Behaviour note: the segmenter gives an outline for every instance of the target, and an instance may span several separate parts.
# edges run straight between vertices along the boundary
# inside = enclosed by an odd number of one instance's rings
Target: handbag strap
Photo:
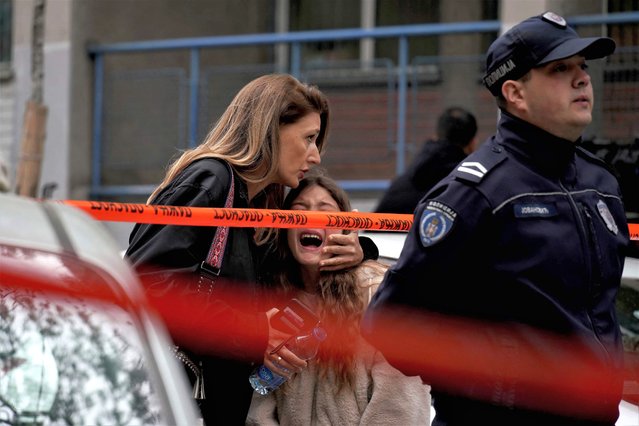
[[[228,226],[217,226],[212,243],[205,261],[202,262],[201,267],[201,271],[211,274],[215,277],[219,276],[225,251],[229,228]],[[224,207],[229,208],[233,207],[234,191],[234,176],[233,171],[228,163],[225,163],[230,173],[230,185],[226,200]]]

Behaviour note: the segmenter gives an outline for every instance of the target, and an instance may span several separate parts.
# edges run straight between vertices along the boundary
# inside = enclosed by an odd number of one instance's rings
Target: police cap
[[[570,57],[577,54],[581,54],[587,59],[593,59],[605,57],[613,53],[616,47],[615,43],[611,38],[603,37],[594,37],[582,38],[570,27],[562,17],[552,12],[547,12],[541,15],[529,18],[516,25],[496,39],[488,49],[486,60],[486,74],[483,79],[485,85],[495,97],[500,95],[502,84],[507,80],[515,80],[520,78],[533,68],[543,65],[549,62]]]

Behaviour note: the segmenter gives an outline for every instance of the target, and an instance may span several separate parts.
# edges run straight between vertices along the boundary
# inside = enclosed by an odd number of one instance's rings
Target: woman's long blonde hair
[[[158,193],[170,183],[183,170],[190,164],[198,159],[210,157],[222,159],[230,164],[238,175],[247,183],[259,183],[272,180],[277,172],[280,149],[279,130],[280,125],[295,123],[310,112],[319,112],[321,123],[316,145],[321,154],[327,136],[329,123],[329,108],[327,98],[317,87],[302,83],[291,75],[285,74],[270,74],[256,78],[241,89],[200,145],[183,153],[177,160],[172,163],[163,180],[146,202],[151,203]],[[270,184],[261,196],[254,199],[255,204],[251,207],[280,209],[285,189],[281,184]],[[257,242],[263,242],[272,234],[266,230],[258,230]]]

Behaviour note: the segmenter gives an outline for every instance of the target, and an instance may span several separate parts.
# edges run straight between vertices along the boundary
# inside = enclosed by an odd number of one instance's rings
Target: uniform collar
[[[543,170],[553,173],[561,173],[572,163],[575,153],[575,149],[582,139],[575,142],[564,139],[553,135],[540,128],[533,125],[502,110],[498,131],[501,136],[499,142],[504,145],[507,149],[512,150],[530,159],[535,165]]]

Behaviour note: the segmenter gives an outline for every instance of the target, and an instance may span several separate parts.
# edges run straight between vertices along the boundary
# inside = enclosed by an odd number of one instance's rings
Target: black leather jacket
[[[200,407],[206,424],[243,424],[253,392],[247,380],[254,362],[261,362],[267,345],[268,329],[266,315],[256,311],[240,311],[226,302],[214,297],[206,313],[213,313],[225,323],[243,330],[253,328],[249,334],[262,336],[261,342],[245,342],[240,339],[224,342],[224,350],[230,357],[213,355],[180,340],[180,335],[173,336],[177,344],[188,349],[195,361],[203,361],[206,398]],[[197,279],[201,262],[207,257],[216,227],[175,226],[171,225],[136,224],[130,236],[130,242],[126,255],[145,282],[150,276],[157,281],[153,286],[153,291],[161,291],[175,285],[193,285],[183,278],[190,276]],[[218,159],[206,158],[193,162],[156,196],[152,204],[161,205],[201,207],[224,207],[230,184],[229,168]],[[235,286],[251,299],[259,292],[258,277],[258,249],[253,241],[254,228],[230,228],[218,283]],[[249,208],[246,184],[235,174],[235,194],[232,207]],[[205,347],[207,336],[202,334],[201,346]],[[159,266],[161,273],[156,273]],[[220,342],[210,342],[214,345]]]
[[[425,142],[422,148],[405,172],[395,178],[381,199],[375,211],[382,213],[395,213],[412,214],[419,201],[423,198],[430,189],[453,170],[467,155],[460,146],[452,142],[441,140],[430,140]]]

